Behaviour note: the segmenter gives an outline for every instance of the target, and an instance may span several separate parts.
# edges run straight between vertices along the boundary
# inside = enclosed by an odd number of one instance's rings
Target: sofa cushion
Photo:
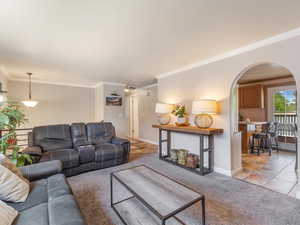
[[[68,125],[48,125],[50,126],[45,126],[35,127],[33,130],[33,145],[36,146],[40,146],[43,150],[44,151],[51,151],[59,149],[67,149],[72,148],[72,141],[71,137],[70,126]]]
[[[37,205],[33,207],[20,212],[18,216],[14,225],[84,225],[85,223],[78,208],[73,196],[71,195],[65,195],[45,203]]]
[[[1,225],[12,225],[14,220],[15,220],[16,216],[17,218],[18,213],[15,209],[7,205],[2,201],[0,199],[0,217]]]
[[[45,152],[41,158],[41,162],[45,161],[56,160],[61,160],[63,169],[75,167],[79,165],[79,154],[76,150],[72,149],[60,149],[60,150]]]
[[[95,161],[95,146],[91,145],[88,145],[84,146],[80,146],[76,147],[76,151],[77,150],[79,154],[79,158],[80,164],[91,162]]]
[[[64,195],[71,194],[71,191],[63,174],[58,174],[51,176],[46,179],[42,179],[31,183],[30,188],[31,186],[31,190],[26,201],[22,203],[7,203],[14,208],[19,211],[22,211],[40,204],[45,203],[49,201]]]
[[[117,145],[109,143],[105,143],[105,144],[98,145],[95,152],[95,161],[97,162],[101,162],[115,159],[122,158],[123,154],[123,150],[121,145]]]
[[[49,220],[48,209],[48,203],[46,202],[27,209],[23,211],[19,212],[19,216],[16,219],[14,225],[54,225],[54,223],[51,223]]]
[[[104,143],[111,143],[112,138],[115,136],[115,130],[112,124],[113,123],[103,122],[103,121],[99,123],[89,123],[86,125],[87,129],[88,140],[94,144],[95,145],[100,145]]]
[[[86,127],[84,123],[73,123],[71,126],[71,131],[72,139],[74,146],[82,146],[91,144],[91,142],[89,142],[87,136]]]
[[[30,188],[29,187],[29,181],[24,178],[21,172],[7,157],[2,154],[0,154],[0,200],[8,201],[13,202],[24,202],[26,199],[29,193]]]
[[[50,225],[82,225],[85,223],[84,222],[79,209],[73,196],[71,195],[65,195],[48,202],[48,207],[49,217],[49,221],[51,221]]]

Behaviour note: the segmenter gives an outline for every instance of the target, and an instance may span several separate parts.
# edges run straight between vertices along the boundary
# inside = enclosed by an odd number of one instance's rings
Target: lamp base
[[[170,115],[166,114],[158,116],[158,121],[160,125],[166,125],[170,123],[171,119]]]
[[[211,126],[213,123],[213,117],[211,115],[207,114],[200,114],[195,117],[195,125],[200,128],[207,128],[211,127]]]

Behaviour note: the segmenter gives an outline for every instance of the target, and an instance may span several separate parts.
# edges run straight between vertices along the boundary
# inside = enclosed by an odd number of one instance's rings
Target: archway
[[[232,85],[231,90],[231,115],[232,167],[234,171],[234,177],[278,191],[285,193],[290,193],[297,177],[295,168],[298,164],[297,155],[297,141],[295,131],[298,122],[297,95],[296,81],[292,73],[286,68],[275,63],[265,62],[250,65],[246,68],[237,76]],[[275,187],[274,183],[278,183],[283,176],[290,184],[290,190],[285,190]],[[271,138],[270,134],[274,131],[274,127],[276,127],[276,138]],[[286,160],[286,164],[282,163]],[[261,133],[261,135],[256,134]]]

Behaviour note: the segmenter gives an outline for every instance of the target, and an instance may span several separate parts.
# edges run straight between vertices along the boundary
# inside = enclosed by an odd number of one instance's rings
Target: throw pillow
[[[14,221],[18,214],[18,212],[13,208],[7,205],[2,201],[0,199],[0,217],[1,225],[12,225]]]
[[[25,179],[22,175],[21,171],[5,156],[2,154],[0,154],[0,200],[2,200],[12,202],[23,202],[26,200],[30,190],[29,181]]]

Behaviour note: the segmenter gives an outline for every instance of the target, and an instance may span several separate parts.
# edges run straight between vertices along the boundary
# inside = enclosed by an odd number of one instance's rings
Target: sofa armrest
[[[113,137],[112,140],[112,144],[117,144],[121,145],[124,153],[123,154],[123,163],[128,162],[129,158],[129,154],[131,149],[131,145],[129,140],[127,139],[117,137]]]
[[[112,144],[125,144],[129,143],[129,140],[127,139],[117,137],[113,137],[112,140]]]
[[[24,177],[28,179],[29,181],[33,181],[46,178],[52,175],[54,175],[62,172],[62,165],[61,161],[57,160],[55,160],[51,161],[43,162],[26,166],[20,167]]]
[[[33,163],[38,163],[40,159],[42,156],[42,149],[38,146],[29,146],[22,150],[22,153],[30,155],[32,162]]]
[[[42,149],[38,146],[29,146],[31,147],[26,147],[26,148],[22,150],[22,153],[31,155],[32,156],[40,156],[41,158],[42,154]]]

